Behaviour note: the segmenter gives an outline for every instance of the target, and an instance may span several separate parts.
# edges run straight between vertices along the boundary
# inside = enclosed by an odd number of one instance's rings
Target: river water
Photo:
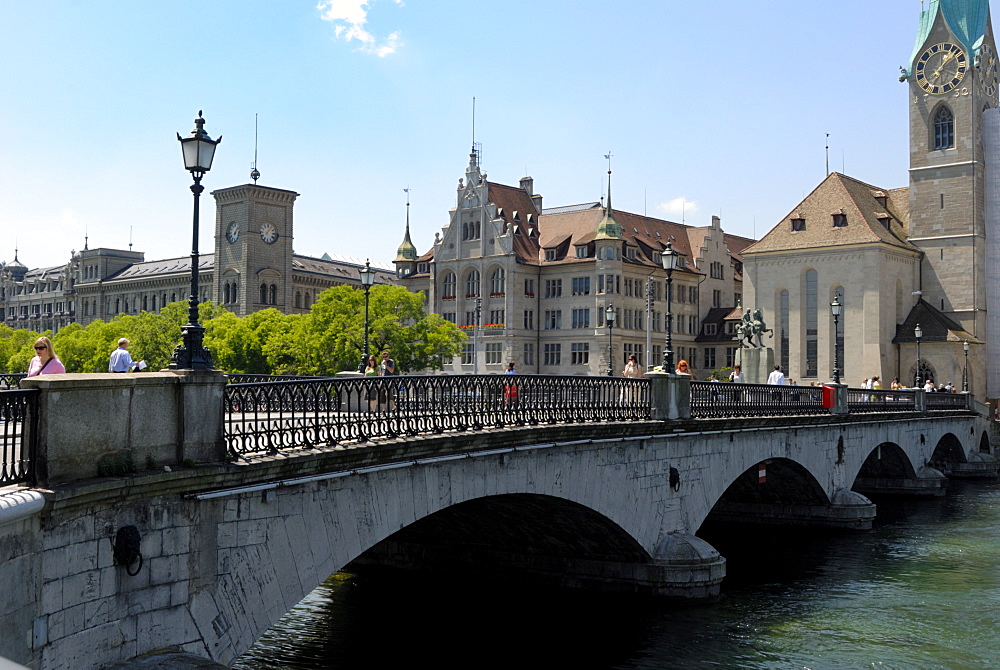
[[[313,592],[272,629],[234,666],[241,669],[422,667],[447,668],[563,668],[936,669],[1000,668],[1000,483],[953,482],[945,499],[879,501],[877,526],[870,533],[821,533],[719,528],[705,530],[705,536],[728,560],[722,599],[709,605],[677,605],[651,600],[559,591],[521,590],[483,580],[459,583],[396,573],[337,573]]]

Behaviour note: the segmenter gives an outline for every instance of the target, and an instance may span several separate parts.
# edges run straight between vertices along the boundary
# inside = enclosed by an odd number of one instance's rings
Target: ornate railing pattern
[[[927,410],[956,409],[966,408],[967,403],[966,394],[941,393],[936,392],[925,394],[925,404]]]
[[[37,427],[37,406],[38,390],[5,390],[0,392],[0,486],[23,483],[35,484],[35,463]]]
[[[276,375],[262,374],[240,373],[226,373],[227,384],[241,384],[252,383],[252,384],[283,381],[305,380],[318,379],[325,379],[325,377],[294,375]]]
[[[903,391],[860,389],[847,389],[847,395],[848,409],[849,413],[898,412],[911,412],[916,410],[916,391]]]
[[[820,414],[829,413],[829,409],[822,408],[822,387],[779,386],[778,385],[691,381],[691,414],[694,418]]]
[[[0,389],[17,389],[19,384],[20,380],[26,377],[26,373],[0,373]]]
[[[298,380],[261,383],[230,383],[225,390],[226,433],[227,447],[233,456],[244,454],[422,434],[544,424],[642,420],[650,418],[649,380],[639,378],[490,375],[486,376],[410,376]]]

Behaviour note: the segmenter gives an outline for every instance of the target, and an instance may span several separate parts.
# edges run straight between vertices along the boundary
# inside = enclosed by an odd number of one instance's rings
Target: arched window
[[[816,270],[811,269],[806,272],[806,358],[803,376],[808,377],[818,377],[818,274]]]
[[[154,294],[151,299],[151,308],[153,312],[156,312],[157,308],[157,298]]]
[[[171,302],[177,302],[176,292],[175,294],[175,292],[171,294]]]
[[[142,299],[142,307],[143,311],[148,311],[148,297],[144,295]]]
[[[296,291],[294,300],[294,304],[296,308],[301,308],[301,292],[297,291]]]
[[[270,296],[269,304],[273,305],[277,305],[277,286],[273,283],[269,288],[269,298]]]
[[[505,294],[505,272],[503,268],[498,268],[491,274],[491,294]]]
[[[267,289],[267,285],[262,283],[260,286],[260,298],[259,302],[262,304],[267,304],[267,295],[268,291]]]
[[[121,301],[118,297],[115,300],[115,306],[114,313],[116,314],[120,313]],[[126,305],[126,310],[127,308],[127,303]]]
[[[238,302],[238,282],[232,282],[231,295],[231,299],[232,303]]]
[[[480,296],[480,274],[478,270],[474,269],[468,273],[466,280],[466,296]]]
[[[945,149],[954,147],[954,116],[950,109],[943,104],[934,115],[934,149],[937,150]]]
[[[444,277],[442,287],[442,298],[448,299],[449,298],[454,298],[456,294],[456,275],[452,272],[447,272]]]
[[[230,303],[231,294],[230,293],[230,283],[224,284],[223,296],[223,300],[224,304]]]

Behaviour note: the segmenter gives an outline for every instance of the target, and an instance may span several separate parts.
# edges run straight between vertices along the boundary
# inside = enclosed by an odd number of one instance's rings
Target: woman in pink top
[[[54,353],[51,343],[48,337],[42,336],[37,339],[34,345],[36,356],[31,360],[27,376],[31,377],[43,374],[58,374],[66,372],[65,368]]]

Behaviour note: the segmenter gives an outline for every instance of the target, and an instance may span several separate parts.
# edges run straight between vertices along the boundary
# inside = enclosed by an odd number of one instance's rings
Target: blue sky
[[[760,237],[824,177],[824,134],[830,133],[830,167],[887,189],[907,184],[907,87],[896,80],[914,45],[920,0],[625,2],[589,0],[509,0],[494,3],[417,0],[282,0],[138,2],[134,0],[19,2],[0,3],[3,103],[0,107],[0,260],[12,260],[16,240],[20,260],[30,267],[63,264],[89,233],[90,247],[127,248],[130,238],[149,260],[190,254],[191,198],[175,132],[188,135],[198,110],[203,108],[209,134],[224,137],[205,183],[207,191],[248,182],[254,151],[254,114],[259,114],[259,184],[297,191],[294,250],[315,257],[325,252],[390,261],[403,236],[406,188],[410,188],[413,243],[424,252],[447,221],[472,143],[472,98],[476,98],[475,140],[482,143],[484,169],[491,180],[514,185],[528,173],[548,207],[597,200],[605,187],[608,150],[613,154],[613,204],[620,209],[681,221],[704,226],[718,213],[727,232]],[[203,197],[201,252],[213,251],[214,200]]]

